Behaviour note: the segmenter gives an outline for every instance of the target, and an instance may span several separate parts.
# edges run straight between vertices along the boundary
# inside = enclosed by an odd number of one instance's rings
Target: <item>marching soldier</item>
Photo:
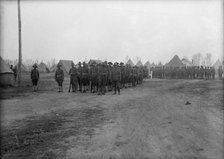
[[[88,88],[87,88],[89,85],[89,70],[87,65],[84,61],[83,63],[82,72],[81,83],[82,87],[83,85],[83,93],[85,93],[86,92]]]
[[[57,69],[55,73],[55,79],[57,82],[59,87],[59,91],[57,92],[63,92],[63,85],[62,87],[64,78],[64,73],[62,69],[61,68],[61,64],[58,64],[57,67]]]
[[[136,86],[137,78],[137,66],[134,66],[132,70],[132,86]]]
[[[94,61],[91,65],[90,70],[90,76],[91,86],[90,90],[91,88],[91,93],[93,93],[97,92],[97,85],[98,87],[97,80],[97,76],[98,70],[97,66],[95,62]]]
[[[124,88],[125,86],[125,73],[126,75],[125,70],[124,63],[122,62],[120,63],[121,77],[121,88]]]
[[[82,85],[81,81],[82,75],[82,69],[81,62],[79,62],[78,65],[77,72],[77,76],[79,88],[79,91],[82,92]]]
[[[78,73],[77,72],[77,68],[74,67],[74,63],[72,62],[71,66],[72,66],[70,70],[69,69],[70,81],[69,91],[70,93],[70,88],[72,85],[72,92],[76,92],[77,90],[78,78],[77,80]]]
[[[33,68],[31,72],[31,78],[33,86],[33,91],[37,91],[38,89],[37,84],[38,86],[39,76],[39,72],[37,68],[37,65],[35,64],[34,63]]]
[[[107,66],[107,62],[105,61],[101,66],[99,69],[100,78],[99,93],[98,91],[99,96],[100,94],[104,95],[106,92],[107,77],[108,74],[106,64]]]
[[[119,95],[120,95],[120,87],[121,75],[121,71],[119,67],[117,62],[115,63],[114,64],[112,75],[113,84],[114,90],[114,94],[116,94],[117,90]]]
[[[108,72],[107,81],[108,91],[112,91],[113,87],[112,86],[112,62],[108,62],[108,68],[107,66]]]

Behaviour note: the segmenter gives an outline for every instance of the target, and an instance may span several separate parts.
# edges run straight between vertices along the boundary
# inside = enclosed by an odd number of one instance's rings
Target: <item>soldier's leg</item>
[[[119,81],[117,81],[117,87],[118,93],[120,96],[120,85],[121,85]]]

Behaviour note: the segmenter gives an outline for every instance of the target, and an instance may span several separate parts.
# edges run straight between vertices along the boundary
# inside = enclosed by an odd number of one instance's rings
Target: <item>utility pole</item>
[[[22,47],[21,32],[21,17],[20,4],[20,0],[17,1],[18,3],[17,7],[18,5],[18,43],[19,55],[18,70],[18,84],[20,87],[21,83],[21,71],[22,57]]]

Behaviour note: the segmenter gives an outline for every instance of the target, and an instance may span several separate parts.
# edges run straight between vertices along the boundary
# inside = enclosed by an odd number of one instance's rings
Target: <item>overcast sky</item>
[[[132,58],[139,56],[144,63],[148,60],[151,62],[158,62],[167,63],[176,53],[180,58],[187,57],[191,59],[193,54],[198,53],[204,54],[211,53],[214,61],[218,58],[222,58],[223,44],[223,19],[222,0],[205,1],[201,0],[195,1],[138,1],[118,1],[84,1],[41,1],[21,2],[22,30],[22,53],[23,59],[37,59],[45,61],[53,58],[58,59],[70,59],[76,62],[91,59],[106,59],[113,62],[118,61],[123,61],[127,55]],[[16,1],[9,2],[1,1],[1,57],[9,59],[18,59],[18,36],[17,5]]]

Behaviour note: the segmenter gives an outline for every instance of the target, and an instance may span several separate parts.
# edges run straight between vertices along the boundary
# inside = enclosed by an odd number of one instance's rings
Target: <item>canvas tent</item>
[[[44,73],[49,73],[50,71],[46,65],[45,63],[41,62],[38,66],[38,68],[39,72]]]
[[[61,60],[60,59],[59,64],[61,64],[61,68],[64,72],[64,75],[68,75],[69,73],[70,68],[71,70],[71,64],[74,62],[71,60]]]
[[[126,63],[126,66],[128,64],[132,66],[133,68],[134,64],[130,58]]]
[[[139,66],[143,66],[142,62],[139,60],[136,65],[136,66],[141,67]]]
[[[222,62],[221,64],[220,60],[217,60],[213,65],[214,68],[217,69],[221,66],[222,66]]]
[[[176,54],[169,62],[166,66],[167,67],[184,67],[185,66]]]
[[[10,69],[9,65],[6,64],[4,60],[0,57],[0,85],[3,86],[11,85],[12,87],[14,84],[14,74],[12,70]]]
[[[90,65],[94,62],[98,64],[103,62],[100,60],[98,60],[90,59],[88,63],[88,65]]]
[[[153,62],[151,65],[151,67],[156,67],[155,63]]]
[[[181,60],[184,65],[187,66],[193,66],[193,63],[189,60],[186,58],[184,58]]]
[[[28,73],[29,71],[28,67],[27,67],[23,64],[21,64],[21,73]],[[16,67],[17,67],[18,70],[18,63]]]
[[[147,68],[150,67],[150,62],[148,61],[143,65],[146,66]]]
[[[49,71],[51,72],[54,72],[57,68],[56,64],[55,64],[52,66],[51,67]]]

